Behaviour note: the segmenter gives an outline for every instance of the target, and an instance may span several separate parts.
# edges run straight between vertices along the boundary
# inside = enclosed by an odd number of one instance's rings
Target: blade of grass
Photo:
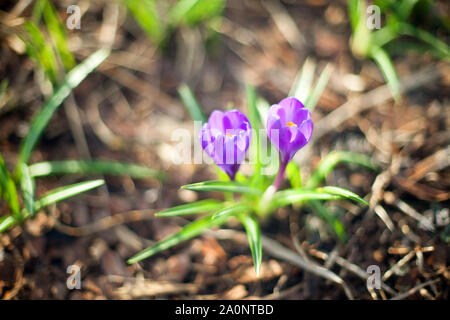
[[[39,177],[51,175],[80,174],[90,174],[113,175],[127,175],[134,178],[142,178],[151,177],[161,179],[164,177],[162,172],[159,172],[143,166],[112,161],[100,160],[89,160],[85,161],[73,160],[67,160],[63,161],[41,162],[33,164],[29,166],[31,177]]]
[[[194,191],[217,191],[228,192],[241,193],[253,195],[261,195],[261,190],[257,189],[238,183],[230,181],[204,181],[206,182],[201,182],[182,186],[181,188]]]
[[[295,189],[290,189],[288,190],[280,191],[275,194],[270,204],[271,210],[296,203],[301,203],[305,201],[314,200],[335,200],[343,198],[338,195],[331,194],[324,192],[320,192],[315,190]]]
[[[315,200],[311,200],[309,203],[314,210],[319,216],[321,218],[328,224],[337,236],[344,243],[347,239],[347,234],[345,228],[343,224],[338,218],[335,214],[331,213],[320,201]]]
[[[419,0],[403,0],[405,1],[400,1],[400,3],[394,7],[397,8],[397,12],[396,13],[400,15],[401,20],[407,20],[411,13],[414,7]]]
[[[179,86],[178,91],[183,103],[187,109],[193,121],[201,121],[203,124],[206,120],[201,107],[194,95],[190,89],[186,84],[183,84]]]
[[[239,203],[223,209],[222,209],[216,212],[212,215],[212,219],[217,219],[223,216],[228,216],[249,211],[250,209],[247,205],[240,203]]]
[[[361,57],[366,57],[368,54],[371,46],[372,40],[372,35],[371,30],[368,29],[366,23],[366,2],[363,0],[348,0],[348,11],[352,28],[351,47],[352,51],[356,56]]]
[[[204,22],[209,19],[220,15],[223,10],[225,6],[225,0],[197,0],[196,5],[187,12],[184,19],[188,25],[195,25]]]
[[[26,164],[22,164],[21,171],[21,176],[20,183],[22,192],[22,196],[25,204],[25,208],[31,217],[32,216],[34,215],[34,192],[35,188],[34,181],[31,176],[29,168]]]
[[[52,48],[46,44],[46,41],[44,36],[37,26],[33,22],[27,21],[24,24],[25,36],[21,37],[26,45],[26,51],[28,56],[33,59],[36,63],[42,67],[45,73],[51,82],[54,83],[58,80],[59,74],[57,62],[54,52]]]
[[[51,3],[47,0],[43,0],[44,4],[43,11],[43,16],[46,23],[49,34],[53,41],[55,46],[58,53],[61,58],[62,64],[67,72],[75,66],[75,59],[69,49],[66,36],[64,29],[57,16],[55,9]]]
[[[291,161],[292,162],[289,162],[286,168],[286,174],[290,182],[292,188],[300,188],[301,186],[301,174],[299,166],[295,162]]]
[[[359,23],[361,18],[361,4],[360,0],[348,0],[348,12],[350,20],[351,25],[353,30],[354,31]]]
[[[246,97],[248,106],[249,118],[251,124],[253,129],[257,131],[259,130],[261,122],[260,116],[257,107],[256,92],[254,88],[250,85],[246,85]]]
[[[98,187],[104,184],[104,180],[100,179],[95,180],[91,180],[73,184],[61,187],[53,190],[49,192],[41,198],[35,202],[34,208],[36,212],[37,211],[44,207],[49,205],[63,200],[74,196],[87,191]]]
[[[100,49],[90,56],[68,73],[63,84],[59,87],[48,101],[44,105],[32,124],[30,130],[25,139],[22,143],[20,148],[18,164],[23,163],[27,163],[33,149],[52,116],[57,109],[74,88],[78,86],[81,81],[91,72],[106,59],[109,54],[109,50],[105,49]],[[16,166],[16,174],[20,175],[20,166]]]
[[[127,8],[141,28],[142,28],[149,38],[153,40],[159,44],[163,40],[165,32],[165,28],[160,19],[156,6],[155,0],[123,0],[122,2],[125,4]]]
[[[399,37],[397,24],[394,26],[386,26],[380,29],[376,30],[373,31],[371,35],[373,44],[379,47],[383,47],[384,46],[395,39]]]
[[[211,219],[210,214],[208,216],[198,219],[190,223],[182,228],[182,230],[168,237],[152,246],[145,249],[140,252],[128,260],[127,263],[130,264],[136,263],[142,260],[150,257],[159,252],[170,248],[184,241],[188,240],[201,234],[207,229],[224,224],[229,217],[227,216],[223,216],[217,219]]]
[[[365,205],[369,205],[368,202],[363,199],[356,194],[346,189],[334,186],[326,186],[321,188],[315,189],[319,192],[325,192],[333,195],[337,195],[342,197],[345,198],[350,199],[356,202],[358,202]]]
[[[39,24],[40,20],[41,21],[45,4],[45,1],[41,0],[39,0],[35,2],[32,12],[31,17],[31,22],[32,20],[35,24]]]
[[[247,214],[239,214],[238,217],[244,227],[246,231],[253,260],[256,275],[259,276],[261,268],[262,260],[262,249],[260,229],[258,221],[252,216]]]
[[[168,14],[170,19],[170,23],[175,26],[179,24],[183,21],[183,19],[187,14],[195,5],[198,1],[199,0],[180,0],[170,9]]]
[[[314,190],[296,189],[290,189],[277,192],[272,199],[270,205],[269,204],[271,210],[284,206],[289,205],[296,203],[302,203],[306,201],[317,200],[329,200],[348,199],[367,205],[367,202],[356,194],[348,190],[342,188],[331,186],[320,188]]]
[[[312,189],[318,186],[321,182],[325,180],[326,176],[341,162],[350,163],[356,164],[362,166],[371,170],[377,170],[371,158],[363,154],[356,153],[352,152],[340,151],[335,151],[330,153],[322,160],[309,178],[306,183],[306,188]]]
[[[397,101],[400,97],[400,85],[396,71],[394,66],[388,54],[382,49],[373,45],[370,51],[370,55],[374,60],[377,64],[382,72],[385,79],[392,92],[393,96]]]
[[[445,57],[450,58],[450,47],[444,42],[434,36],[430,33],[424,30],[417,28],[412,25],[405,23],[400,23],[399,28],[400,33],[402,34],[411,36],[421,40],[429,45],[439,52]]]
[[[259,134],[261,121],[259,113],[257,109],[256,98],[256,93],[254,88],[250,85],[246,85],[246,95],[248,107],[249,116],[249,120],[251,124],[252,128],[253,134],[251,141],[251,151],[252,159],[256,160],[254,167],[253,165],[254,170],[251,185],[254,186],[260,185],[261,181],[261,170],[260,147],[260,140]]]
[[[223,207],[224,203],[216,200],[210,199],[206,199],[208,200],[203,200],[177,206],[171,208],[160,212],[155,214],[155,216],[162,217],[179,216],[181,215],[198,214],[217,210]]]
[[[170,9],[168,15],[169,15],[170,23],[174,26],[184,23],[191,25],[195,25],[221,13],[224,7],[225,1],[223,0],[180,0],[174,5]]]
[[[0,233],[2,233],[3,232],[16,223],[17,220],[12,216],[11,215],[9,216],[4,216],[0,217]]]
[[[34,202],[34,211],[39,211],[44,207],[49,205],[63,200],[74,196],[92,189],[104,184],[104,180],[91,180],[70,185],[55,189],[49,192],[41,198]],[[21,221],[11,216],[5,217],[0,217],[0,233],[17,223]],[[26,210],[22,210],[22,215],[23,219],[29,218],[31,216],[30,212]]]
[[[315,108],[319,99],[325,88],[327,84],[333,68],[331,64],[327,64],[324,69],[320,75],[318,80],[310,95],[309,94],[305,102],[305,104],[306,108],[310,110],[312,112]]]
[[[257,109],[259,114],[259,118],[261,119],[262,125],[263,128],[267,128],[266,127],[268,112],[270,105],[266,100],[260,97],[257,97],[256,104]]]
[[[311,87],[313,80],[316,67],[315,62],[311,58],[307,58],[298,74],[296,79],[292,87],[289,92],[289,96],[293,96],[303,102],[307,99],[310,93]]]
[[[449,59],[449,55],[445,55],[441,52],[423,42],[413,42],[406,40],[396,40],[395,42],[389,43],[385,46],[385,50],[393,56],[401,56],[406,54],[409,52],[414,52],[417,54],[423,55],[429,53],[435,58],[444,61]]]
[[[0,154],[0,183],[3,196],[7,202],[12,214],[14,218],[20,220],[22,219],[22,215],[20,211],[20,206],[18,198],[16,186],[12,178],[7,169],[3,159]]]

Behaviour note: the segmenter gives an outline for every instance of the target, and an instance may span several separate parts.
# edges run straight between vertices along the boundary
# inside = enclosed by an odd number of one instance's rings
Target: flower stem
[[[257,210],[262,216],[266,216],[269,213],[270,209],[270,204],[275,194],[279,189],[283,180],[284,175],[288,161],[282,161],[280,156],[280,161],[279,170],[277,175],[272,185],[268,187],[262,196]]]
[[[285,162],[280,159],[280,164],[278,173],[274,182],[273,185],[277,191],[279,189],[283,180],[285,171],[287,166],[288,162]]]

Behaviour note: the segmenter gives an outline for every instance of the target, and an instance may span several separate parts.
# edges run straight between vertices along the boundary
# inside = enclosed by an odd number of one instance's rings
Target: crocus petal
[[[282,124],[280,119],[278,115],[269,115],[268,120],[267,126],[268,134],[269,138],[274,146],[279,150],[280,136],[280,132],[282,128]]]
[[[313,129],[313,125],[310,113],[298,99],[291,97],[282,100],[279,104],[273,105],[269,108],[267,122],[268,136],[274,146],[280,153],[282,161],[286,163],[292,159],[296,152],[307,144],[311,138]]]
[[[307,141],[308,143],[310,139],[311,139],[313,130],[313,123],[311,119],[309,119],[305,121],[299,126],[299,129]]]
[[[223,112],[216,110],[214,111],[213,111],[208,121],[209,124],[212,129],[222,132],[224,132],[224,128],[223,121],[224,116],[225,116]]]
[[[268,134],[270,138],[271,130],[272,129],[280,129],[281,127],[281,120],[277,113],[270,113],[270,111],[269,111],[267,119],[267,123],[266,126],[268,133]]]
[[[226,112],[226,116],[229,120],[229,128],[225,127],[225,130],[230,128],[231,129],[239,129],[246,130],[249,123],[246,117],[239,111],[235,109]]]
[[[293,123],[297,125],[297,127],[300,127],[303,122],[311,119],[311,116],[309,110],[305,108],[301,108],[294,110],[292,114],[292,118],[290,118]]]
[[[249,146],[251,137],[251,126],[247,118],[239,110],[231,110],[226,112],[214,111],[211,115],[207,123],[202,126],[200,136],[202,147],[205,151],[223,171],[227,173],[231,179],[234,179],[235,175],[238,170],[240,165],[245,158],[245,154]]]

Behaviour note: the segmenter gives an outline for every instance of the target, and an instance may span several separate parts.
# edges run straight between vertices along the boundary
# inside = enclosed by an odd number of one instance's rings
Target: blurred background
[[[157,177],[137,179],[126,175],[90,176],[107,180],[104,186],[36,212],[34,217],[0,234],[0,297],[4,299],[139,299],[143,298],[236,299],[372,299],[448,299],[449,270],[450,126],[449,2],[425,0],[382,1],[274,0],[177,0],[57,1],[7,0],[0,4],[0,153],[8,170],[14,169],[22,139],[28,135],[33,120],[70,71],[100,47],[112,49],[105,61],[72,91],[52,117],[30,157],[30,163],[70,159],[101,159],[136,163],[167,174],[163,180]],[[324,156],[335,149],[367,154],[380,166],[377,172],[350,166],[341,166],[329,176],[326,183],[347,188],[367,198],[371,208],[362,208],[346,203],[333,203],[331,209],[347,229],[348,241],[337,240],[327,224],[310,211],[296,207],[277,211],[262,228],[263,233],[301,256],[321,264],[345,280],[345,289],[292,263],[264,252],[261,278],[255,277],[251,254],[239,228],[237,233],[209,233],[134,265],[126,265],[126,259],[151,244],[175,232],[190,219],[153,217],[153,213],[177,204],[198,200],[201,195],[178,188],[182,185],[215,178],[213,166],[172,163],[174,129],[194,130],[191,118],[182,101],[192,90],[207,116],[215,109],[238,108],[246,113],[245,84],[254,86],[259,96],[273,105],[286,97],[301,70],[316,84],[324,72],[330,77],[312,115],[315,125],[313,140],[296,158],[305,178]],[[80,181],[81,175],[53,176],[36,182],[36,196],[62,185]],[[366,286],[368,265],[379,266],[385,287],[375,291]],[[80,267],[81,289],[69,290],[66,284],[70,264]],[[0,201],[0,217],[9,215],[7,203]],[[367,12],[366,5],[377,5]]]

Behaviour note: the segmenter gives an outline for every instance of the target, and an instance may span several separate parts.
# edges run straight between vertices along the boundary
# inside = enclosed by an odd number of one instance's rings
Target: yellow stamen
[[[233,135],[229,133],[224,134],[229,137],[233,137]]]
[[[289,127],[295,126],[296,127],[298,126],[296,124],[292,122],[289,122],[285,125]]]

